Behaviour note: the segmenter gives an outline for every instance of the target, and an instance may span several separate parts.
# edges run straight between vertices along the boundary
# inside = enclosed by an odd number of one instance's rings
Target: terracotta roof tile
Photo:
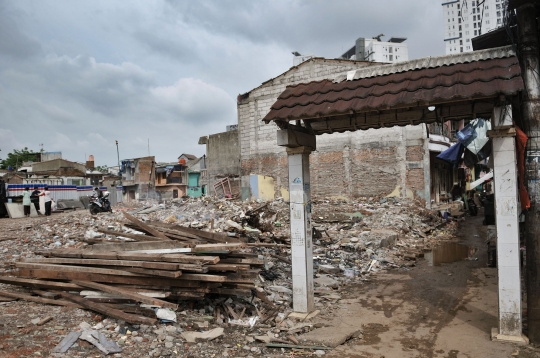
[[[263,120],[267,122],[278,120],[292,120],[334,116],[353,112],[360,113],[376,110],[382,110],[406,107],[420,103],[435,103],[493,97],[500,94],[513,95],[524,88],[519,65],[517,58],[512,54],[508,57],[485,58],[488,55],[476,56],[480,59],[454,63],[438,60],[445,65],[438,67],[430,67],[387,74],[336,83],[329,80],[300,84],[288,87],[279,97]],[[459,58],[454,55],[454,60]]]

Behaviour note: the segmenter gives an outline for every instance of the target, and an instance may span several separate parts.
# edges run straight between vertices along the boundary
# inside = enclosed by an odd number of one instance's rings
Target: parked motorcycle
[[[89,197],[89,207],[88,205],[89,210],[92,215],[95,215],[101,212],[112,212],[112,209],[108,198],[109,196],[109,191],[104,191],[102,197],[98,197],[97,195],[93,195]]]

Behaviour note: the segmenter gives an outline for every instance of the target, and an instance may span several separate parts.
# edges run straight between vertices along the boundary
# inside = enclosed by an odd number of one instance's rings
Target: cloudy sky
[[[83,162],[89,154],[94,154],[97,165],[115,165],[117,161],[114,141],[118,139],[121,159],[147,155],[150,141],[150,153],[159,161],[174,161],[181,153],[204,154],[204,147],[197,144],[199,136],[225,131],[225,125],[236,123],[236,96],[289,69],[292,65],[292,51],[334,59],[353,45],[356,38],[380,34],[408,37],[410,59],[444,54],[441,1],[432,0],[213,0],[91,0],[58,1],[54,0],[0,0],[0,159],[12,150],[27,147],[34,150],[61,151],[65,159]]]

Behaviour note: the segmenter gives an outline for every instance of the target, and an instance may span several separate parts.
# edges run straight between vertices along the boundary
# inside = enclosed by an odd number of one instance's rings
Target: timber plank
[[[157,320],[152,318],[126,313],[122,311],[115,309],[111,307],[88,301],[83,298],[69,293],[63,292],[62,295],[65,298],[78,304],[83,307],[108,316],[125,321],[132,324],[143,324],[152,325],[156,324]]]
[[[178,278],[178,280],[196,281],[217,282],[225,282],[227,278],[224,276],[212,275],[206,274],[202,274],[184,273],[183,275]]]
[[[17,274],[21,277],[66,280],[83,280],[106,283],[125,284],[152,286],[194,287],[200,287],[200,282],[196,281],[192,281],[159,277],[140,276],[133,274],[134,276],[105,275],[99,274],[79,272],[66,272],[53,270],[37,269],[32,269],[20,268]]]
[[[175,241],[155,241],[151,242],[132,242],[120,243],[98,244],[93,245],[90,249],[92,251],[133,251],[145,250],[164,249],[170,249],[185,248],[189,246],[184,243],[182,243]]]
[[[258,265],[264,265],[264,260],[257,259],[239,258],[226,258],[219,261],[222,263],[235,264],[239,264]]]
[[[217,271],[222,271],[237,272],[239,269],[239,265],[231,264],[214,264],[216,265],[211,265],[207,266],[208,270],[212,272]]]
[[[3,283],[37,289],[51,289],[60,290],[79,291],[83,290],[83,287],[70,283],[30,279],[18,277],[14,277],[0,276],[0,283]]]
[[[63,264],[86,265],[116,266],[138,267],[151,269],[168,270],[174,271],[179,269],[179,264],[172,263],[156,262],[135,261],[129,260],[113,260],[91,259],[80,259],[58,258],[46,258],[42,259],[38,258],[33,258],[29,259],[25,259],[23,262],[53,264]]]
[[[89,273],[106,275],[127,276],[139,276],[128,271],[113,269],[107,269],[91,267],[75,266],[48,264],[25,262],[16,262],[15,266],[20,268],[35,269],[40,269],[55,270],[64,272],[68,272]]]
[[[82,305],[67,301],[63,300],[55,299],[50,299],[34,296],[28,294],[8,292],[4,291],[0,291],[0,296],[21,299],[27,301],[35,302],[54,305],[71,307],[78,308],[83,308]]]
[[[57,299],[61,297],[61,295],[57,292],[44,291],[42,290],[35,289],[31,291],[33,292],[32,293],[41,297],[49,299]]]
[[[220,288],[213,288],[209,290],[212,293],[222,294],[226,295],[247,296],[249,297],[253,295],[252,291],[248,289],[240,289]]]
[[[129,233],[121,232],[110,230],[98,228],[97,231],[103,233],[107,235],[119,236],[128,238],[139,241],[164,241],[164,239],[157,237],[148,235],[140,234]]]
[[[74,281],[74,283],[80,286],[88,287],[94,289],[113,294],[140,302],[156,306],[167,308],[177,309],[178,306],[176,304],[165,301],[155,298],[139,294],[135,292],[94,282],[84,281]]]
[[[245,248],[245,243],[224,243],[222,244],[208,244],[196,245],[192,250],[193,252],[206,251],[212,251],[225,250],[229,251],[234,250],[239,250]]]
[[[67,250],[63,249],[57,249],[53,250],[47,250],[36,252],[36,254],[48,257],[79,258],[92,259],[104,259],[115,260],[120,259],[137,261],[168,262],[192,264],[202,263],[207,264],[215,264],[219,262],[220,258],[214,255],[212,256],[197,255],[197,256],[182,254],[156,254],[142,253],[130,251],[108,252],[96,252],[88,250],[74,249]]]
[[[160,270],[148,269],[136,267],[132,267],[128,268],[123,269],[129,272],[135,273],[152,276],[156,276],[172,278],[177,278],[181,276],[182,275],[182,271],[176,271]]]
[[[199,237],[198,236],[170,229],[164,228],[159,226],[151,225],[154,228],[159,231],[164,233],[164,235],[174,240],[187,241],[194,243],[199,243],[203,244],[208,242],[208,241]]]
[[[210,266],[203,266],[199,264],[177,264],[179,269],[183,271],[187,271],[199,273],[206,273],[209,271],[208,267]]]
[[[124,212],[124,216],[133,223],[150,233],[155,237],[160,238],[164,240],[168,241],[171,240],[162,233],[154,229],[148,225],[142,222],[136,218],[126,212]]]
[[[191,234],[196,236],[207,240],[221,243],[234,242],[243,242],[237,238],[229,237],[225,234],[219,233],[214,233],[197,229],[189,228],[173,224],[169,225],[162,223],[155,223],[154,221],[153,225],[158,225],[164,227],[186,234]]]

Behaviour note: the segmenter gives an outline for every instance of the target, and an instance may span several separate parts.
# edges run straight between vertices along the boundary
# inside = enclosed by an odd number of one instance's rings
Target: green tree
[[[102,165],[104,166],[99,166],[95,167],[95,170],[99,171],[103,173],[108,173],[108,166],[106,165]]]
[[[24,163],[22,162],[35,161],[38,153],[25,147],[24,149],[20,150],[13,150],[13,152],[7,154],[7,159],[1,160],[0,167],[2,169],[7,169],[11,166],[14,170],[18,168]]]

